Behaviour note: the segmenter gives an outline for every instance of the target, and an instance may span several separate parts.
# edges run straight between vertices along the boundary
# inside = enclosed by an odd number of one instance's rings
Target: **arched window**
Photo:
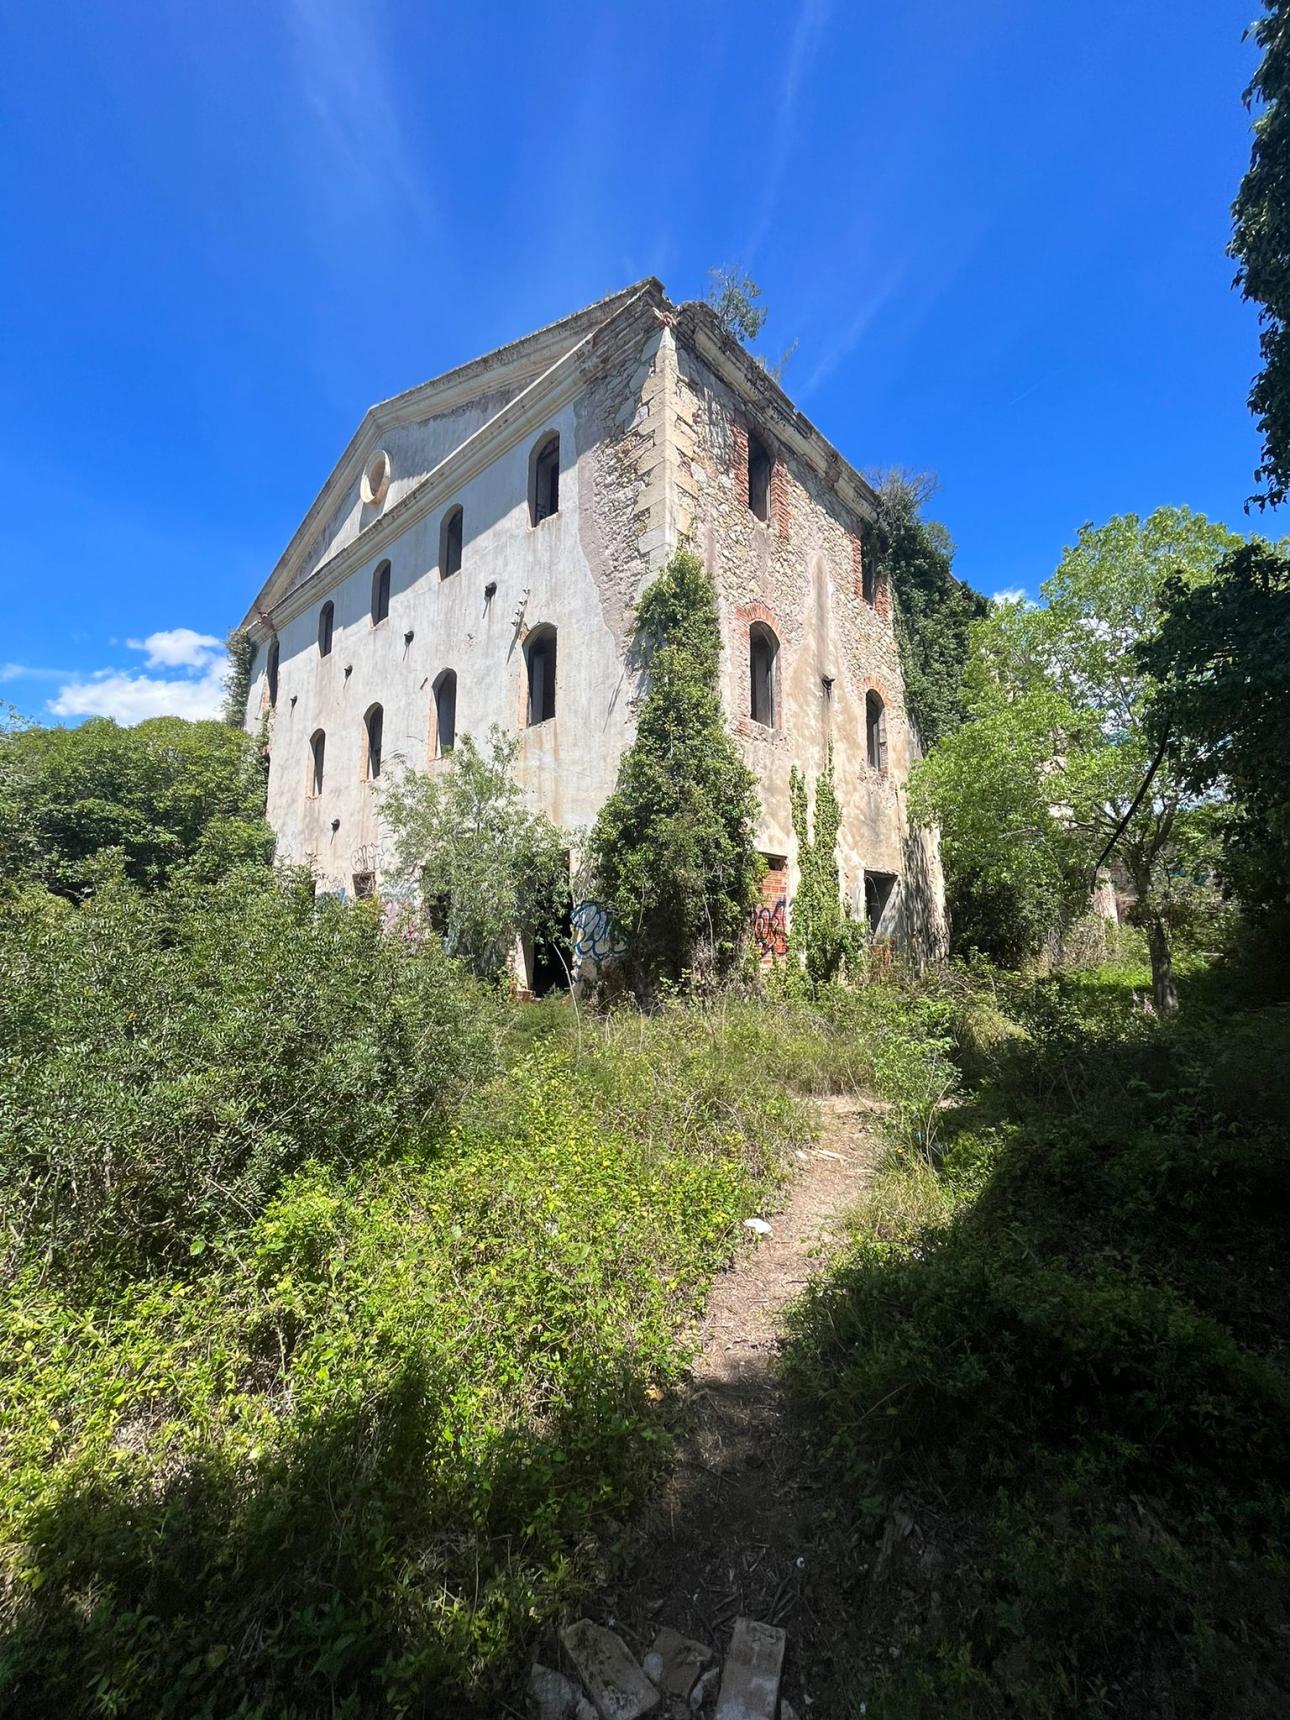
[[[463,531],[464,516],[462,506],[456,506],[445,515],[441,529],[440,554],[440,569],[441,579],[447,579],[460,571],[462,563]]]
[[[862,550],[862,594],[865,602],[872,607],[876,606],[877,590],[877,574],[876,555],[871,542],[866,541]]]
[[[536,446],[530,459],[530,508],[531,522],[534,526],[559,511],[559,465],[560,443],[558,434],[551,434]]]
[[[384,561],[374,571],[372,583],[371,614],[372,624],[376,625],[385,620],[389,613],[391,567],[389,561]]]
[[[871,689],[866,694],[865,704],[866,726],[866,757],[870,768],[885,772],[887,764],[887,742],[884,704],[880,696]]]
[[[772,459],[767,447],[751,432],[748,437],[748,488],[747,499],[749,508],[760,521],[769,520]]]
[[[457,679],[455,672],[449,669],[442,672],[434,684],[435,717],[434,756],[442,757],[452,752],[455,742]]]
[[[276,635],[270,643],[267,657],[266,676],[268,700],[270,708],[275,708],[278,696],[279,684],[280,649]]]
[[[370,781],[378,779],[381,775],[383,736],[383,710],[379,704],[374,704],[367,712],[364,719],[364,778]]]
[[[315,731],[310,740],[309,794],[313,797],[320,795],[323,787],[325,754],[325,732],[320,729]]]
[[[556,712],[556,655],[557,635],[554,627],[547,625],[535,629],[529,634],[525,647],[527,671],[527,724],[533,726],[553,718]]]
[[[329,656],[332,649],[334,625],[334,603],[329,600],[322,605],[319,616],[318,637],[318,650],[321,657]]]
[[[750,704],[751,720],[768,727],[776,727],[776,677],[778,650],[778,641],[770,628],[761,623],[756,623],[749,630]]]

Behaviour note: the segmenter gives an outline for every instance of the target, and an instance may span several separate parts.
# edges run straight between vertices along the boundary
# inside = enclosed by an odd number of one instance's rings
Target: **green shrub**
[[[406,1145],[447,1110],[468,1082],[487,1076],[493,1054],[498,1005],[437,953],[382,934],[375,910],[314,902],[309,887],[257,871],[230,876],[220,884],[149,895],[125,883],[101,886],[85,906],[58,914],[30,895],[0,917],[0,1217],[18,1255],[74,1270],[120,1274],[187,1260],[226,1228],[252,1222],[285,1174],[309,1160],[353,1166]]]

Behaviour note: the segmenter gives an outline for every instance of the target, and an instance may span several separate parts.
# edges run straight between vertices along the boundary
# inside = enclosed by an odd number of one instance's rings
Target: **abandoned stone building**
[[[890,593],[876,549],[874,492],[701,303],[670,304],[659,281],[650,279],[369,410],[243,622],[256,647],[246,725],[268,724],[268,813],[283,858],[312,864],[322,890],[365,895],[391,887],[380,813],[380,780],[402,765],[435,771],[462,733],[483,739],[493,723],[519,736],[517,770],[528,799],[578,841],[613,788],[620,755],[632,738],[637,687],[630,649],[634,600],[681,542],[693,544],[715,582],[723,633],[722,692],[732,731],[760,786],[759,845],[769,867],[753,931],[766,951],[781,947],[797,874],[788,774],[796,764],[812,782],[832,744],[842,823],[838,850],[844,896],[879,936],[932,951],[944,941],[943,892],[935,840],[908,829],[903,788],[916,743],[905,712]],[[585,956],[602,932],[593,903],[574,911]]]

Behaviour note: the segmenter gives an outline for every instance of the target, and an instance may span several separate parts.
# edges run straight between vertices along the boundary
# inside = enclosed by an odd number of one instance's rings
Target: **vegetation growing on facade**
[[[800,881],[791,912],[788,955],[790,975],[803,974],[811,990],[831,982],[837,975],[851,945],[854,928],[848,923],[841,900],[836,843],[841,824],[841,811],[835,788],[831,748],[826,766],[815,781],[813,829],[806,780],[794,766],[790,774],[790,797]]]
[[[878,475],[879,518],[884,540],[882,555],[894,598],[894,620],[907,708],[925,752],[955,730],[966,714],[963,681],[971,625],[987,613],[987,601],[952,574],[954,545],[943,525],[925,518],[922,511],[935,486],[933,479],[893,472]]]
[[[626,958],[637,990],[648,994],[662,984],[721,977],[736,963],[761,868],[752,840],[756,810],[753,775],[742,762],[725,725],[718,684],[720,637],[715,597],[706,571],[691,550],[680,550],[643,595],[637,608],[636,643],[646,678],[635,740],[621,759],[616,787],[597,819],[588,844],[589,870],[626,946]]]
[[[245,724],[255,656],[255,644],[250,635],[241,629],[236,629],[227,636],[226,645],[228,664],[224,689],[225,693],[224,720],[231,727],[242,729]]]

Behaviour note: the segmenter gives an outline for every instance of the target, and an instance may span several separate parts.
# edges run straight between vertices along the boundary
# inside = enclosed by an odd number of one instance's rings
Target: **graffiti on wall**
[[[786,911],[786,898],[780,897],[772,901],[763,902],[752,910],[751,919],[752,936],[762,958],[780,958],[787,954],[788,945]]]
[[[613,932],[608,911],[604,905],[592,899],[586,899],[576,905],[570,918],[574,939],[573,951],[576,963],[593,962],[599,965],[621,953],[623,948]]]

